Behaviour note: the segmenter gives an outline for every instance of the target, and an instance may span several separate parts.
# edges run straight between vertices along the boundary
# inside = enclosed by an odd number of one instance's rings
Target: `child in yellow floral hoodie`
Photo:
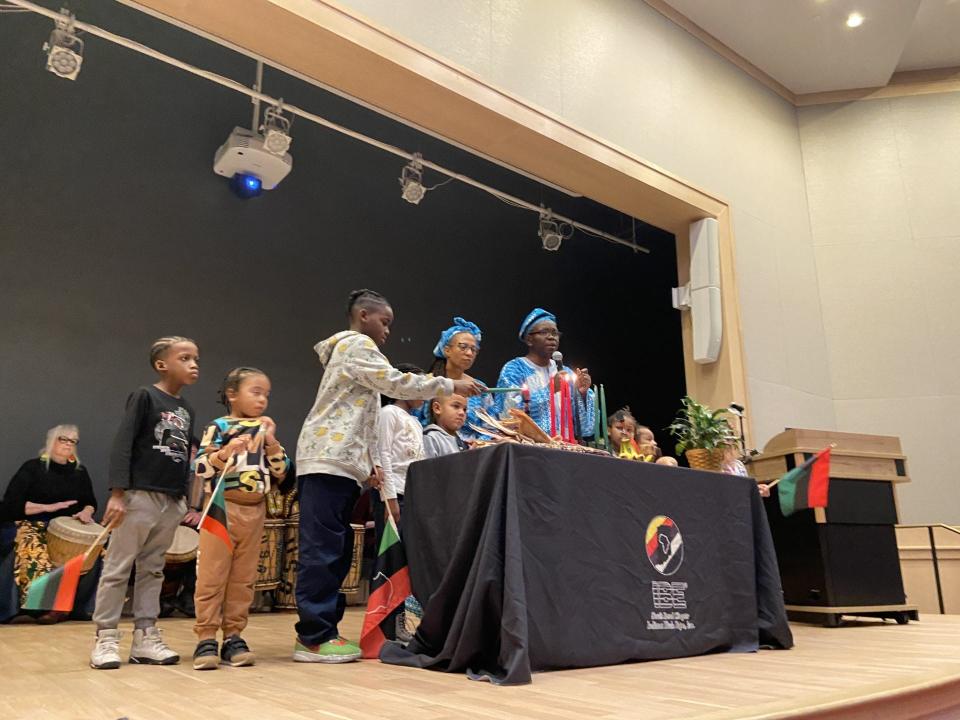
[[[454,393],[466,396],[479,394],[484,387],[467,375],[458,380],[402,372],[393,367],[378,348],[386,343],[394,315],[387,299],[372,290],[356,290],[350,294],[347,309],[351,329],[334,335],[314,346],[324,370],[315,403],[304,422],[298,442],[296,461],[300,510],[299,533],[299,562],[296,591],[299,619],[293,660],[301,662],[343,663],[360,658],[360,647],[339,636],[338,625],[343,616],[345,597],[338,591],[349,569],[353,540],[349,522],[352,509],[363,487],[379,488],[383,481],[378,444],[378,423],[381,393],[396,399],[429,399]]]

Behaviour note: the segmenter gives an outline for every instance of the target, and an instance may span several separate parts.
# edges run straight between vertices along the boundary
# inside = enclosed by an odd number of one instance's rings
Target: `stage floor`
[[[374,661],[335,666],[292,663],[294,614],[254,615],[245,637],[260,658],[256,667],[194,672],[189,659],[194,643],[190,619],[162,621],[167,642],[184,657],[181,665],[166,667],[123,665],[119,670],[93,671],[86,665],[94,634],[90,623],[68,623],[55,626],[20,625],[0,626],[0,718],[169,720],[371,718],[433,720],[465,718],[695,718],[702,719],[798,717],[802,708],[871,697],[882,700],[887,708],[907,706],[894,697],[940,684],[960,685],[960,616],[927,616],[906,626],[869,620],[836,629],[793,624],[797,647],[789,651],[712,655],[683,659],[537,674],[531,686],[500,688],[468,680],[465,676],[389,666]],[[341,630],[350,638],[357,638],[363,610],[351,607]],[[128,651],[130,634],[126,626],[121,650]],[[856,717],[889,717],[874,711]],[[572,642],[577,642],[575,627],[570,629]]]

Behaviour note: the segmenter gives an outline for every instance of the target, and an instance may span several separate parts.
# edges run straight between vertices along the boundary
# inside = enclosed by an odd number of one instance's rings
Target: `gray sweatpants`
[[[136,572],[133,599],[134,627],[141,629],[155,625],[159,612],[159,598],[162,585],[166,553],[173,541],[176,530],[186,511],[186,500],[161,493],[139,490],[129,490],[125,492],[126,515],[122,524],[112,531],[99,583],[93,620],[98,629],[117,629],[124,603],[131,569],[136,562]]]

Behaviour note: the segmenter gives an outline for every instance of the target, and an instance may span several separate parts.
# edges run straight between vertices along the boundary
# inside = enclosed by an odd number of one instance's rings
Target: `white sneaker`
[[[139,664],[170,665],[179,663],[180,657],[165,644],[158,628],[155,626],[144,629],[135,629],[129,659],[130,663]]]
[[[116,669],[120,667],[121,661],[118,646],[121,635],[120,631],[115,629],[104,629],[97,632],[97,641],[91,653],[90,660],[90,667],[96,669]]]

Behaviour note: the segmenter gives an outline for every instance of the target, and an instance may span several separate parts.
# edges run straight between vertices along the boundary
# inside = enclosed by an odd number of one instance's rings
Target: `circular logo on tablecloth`
[[[656,571],[665,576],[670,576],[677,572],[683,562],[683,541],[679,529],[674,521],[667,516],[659,515],[650,520],[646,530],[645,541],[646,552],[651,564]]]

